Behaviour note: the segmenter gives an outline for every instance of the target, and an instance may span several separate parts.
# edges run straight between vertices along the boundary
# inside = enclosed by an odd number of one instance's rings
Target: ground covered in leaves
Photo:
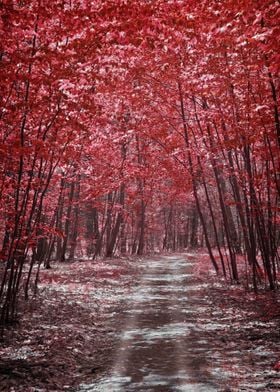
[[[200,293],[201,299],[208,303],[208,310],[202,321],[213,327],[205,330],[206,337],[216,347],[213,357],[213,367],[222,378],[230,380],[229,386],[222,392],[257,391],[266,392],[280,391],[280,291],[272,292],[263,286],[259,288],[259,292],[255,294],[252,289],[243,289],[247,284],[243,270],[243,283],[239,285],[234,285],[214,275],[210,268],[208,256],[203,260],[205,255],[197,254],[192,256],[195,262],[194,273],[200,278],[204,288]]]
[[[138,285],[144,263],[136,259],[112,259],[95,262],[81,261],[73,263],[54,264],[51,270],[42,271],[37,297],[22,305],[23,315],[19,325],[5,331],[4,341],[0,343],[0,391],[25,392],[77,391],[80,384],[90,382],[100,377],[110,368],[118,342],[118,335],[123,326],[122,314],[126,306],[126,299]],[[280,391],[279,371],[280,365],[280,299],[279,294],[262,291],[257,295],[250,292],[245,292],[242,286],[237,287],[217,278],[205,267],[207,261],[203,261],[203,268],[199,268],[203,257],[199,255],[186,254],[186,259],[193,259],[195,267],[194,272],[201,281],[201,300],[207,303],[207,313],[203,314],[201,322],[210,327],[205,329],[204,334],[214,347],[213,366],[221,378],[226,377],[231,380],[226,391]]]
[[[122,309],[125,304],[125,297],[137,283],[137,260],[118,259],[93,262],[83,261],[71,263],[54,264],[51,270],[46,270],[41,272],[39,291],[36,297],[21,305],[23,315],[20,319],[20,324],[5,331],[4,341],[0,343],[0,391],[30,392],[57,391],[73,391],[82,382],[92,379],[110,365],[111,353],[114,349],[115,335],[121,327],[121,317]],[[112,324],[111,319],[118,320]]]

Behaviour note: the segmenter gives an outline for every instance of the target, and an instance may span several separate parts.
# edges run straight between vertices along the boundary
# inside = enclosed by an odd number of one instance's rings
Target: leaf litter
[[[52,270],[42,271],[38,295],[27,303],[22,302],[20,310],[22,317],[19,325],[6,331],[4,339],[0,346],[0,391],[18,392],[77,391],[81,384],[93,383],[107,373],[112,365],[113,358],[123,326],[123,314],[126,309],[128,296],[136,298],[144,290],[140,287],[136,290],[142,271],[149,260],[121,259],[110,259],[92,263],[86,261],[61,264],[54,264]],[[186,292],[196,296],[197,306],[193,309],[185,308],[182,312],[186,318],[184,333],[189,334],[187,319],[195,313],[197,318],[196,333],[201,338],[197,352],[211,348],[211,375],[220,380],[220,391],[280,391],[279,367],[280,353],[279,343],[280,305],[279,293],[269,293],[264,291],[254,294],[243,289],[218,280],[213,274],[200,271],[197,275],[194,268],[195,285],[187,287]],[[174,338],[178,332],[165,330],[166,339],[174,332]],[[149,335],[149,331],[144,331],[149,339],[157,339],[158,335]],[[183,275],[179,283],[183,285]],[[158,293],[159,301],[162,293]],[[165,381],[158,379],[158,383]]]
[[[131,290],[131,286],[136,284],[137,273],[136,264],[126,259],[109,259],[95,262],[83,261],[79,262],[54,264],[51,270],[43,270],[40,277],[39,292],[36,297],[27,302],[22,302],[19,311],[21,316],[19,325],[5,331],[4,341],[0,343],[0,391],[22,392],[33,391],[72,391],[83,381],[93,378],[95,374],[99,372],[110,364],[111,353],[114,348],[115,335],[121,326],[121,312],[126,297]],[[115,326],[110,322],[111,318],[120,320]]]

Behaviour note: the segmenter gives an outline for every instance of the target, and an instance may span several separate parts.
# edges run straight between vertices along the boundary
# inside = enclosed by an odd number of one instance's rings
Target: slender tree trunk
[[[68,199],[68,205],[65,220],[64,235],[61,252],[60,259],[60,261],[65,261],[66,259],[66,255],[69,238],[70,232],[73,203],[75,187],[75,183],[73,180],[70,185],[70,187]]]
[[[141,207],[139,225],[139,240],[138,244],[137,255],[141,255],[143,254],[145,241],[144,242],[145,228],[145,213],[146,207],[143,199],[141,199]]]
[[[112,257],[114,252],[114,248],[119,234],[120,228],[123,222],[123,213],[125,194],[125,185],[121,183],[119,194],[119,204],[122,209],[122,210],[118,212],[115,224],[111,231],[110,232],[109,240],[107,244],[106,255],[106,257]]]
[[[73,260],[75,256],[75,254],[77,243],[78,234],[79,214],[79,207],[80,187],[80,176],[78,176],[75,188],[74,198],[75,204],[74,209],[72,230],[71,234],[69,238],[70,245],[69,256],[69,260]]]

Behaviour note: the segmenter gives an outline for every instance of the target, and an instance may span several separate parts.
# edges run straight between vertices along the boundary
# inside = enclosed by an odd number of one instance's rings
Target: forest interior
[[[274,0],[1,0],[0,5],[0,305],[0,392],[93,391],[115,392],[142,391],[228,391],[280,391],[280,217],[279,213],[280,165],[279,77],[280,69],[280,1]]]

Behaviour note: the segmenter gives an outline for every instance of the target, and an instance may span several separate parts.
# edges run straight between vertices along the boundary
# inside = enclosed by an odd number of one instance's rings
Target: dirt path
[[[279,357],[279,318],[263,321],[264,310],[259,311],[254,305],[262,303],[241,288],[232,288],[219,284],[209,283],[196,277],[193,271],[192,257],[185,255],[175,255],[173,256],[163,256],[142,262],[143,275],[138,286],[126,300],[126,309],[123,315],[123,327],[119,337],[119,343],[116,347],[113,364],[110,370],[91,384],[83,385],[79,391],[120,392],[146,391],[155,392],[203,392],[220,391],[227,392],[280,391],[279,373],[273,370],[272,365]]]
[[[207,310],[207,303],[195,294],[202,287],[195,279],[191,272],[193,266],[182,256],[165,256],[146,263],[146,269],[138,287],[132,296],[128,299],[124,328],[120,336],[120,344],[115,355],[114,365],[108,374],[97,382],[83,387],[82,391],[102,391],[106,392],[129,391],[203,391],[208,392],[217,391],[221,384],[221,375],[214,373],[212,345],[204,331],[207,325],[201,325],[201,318]]]

